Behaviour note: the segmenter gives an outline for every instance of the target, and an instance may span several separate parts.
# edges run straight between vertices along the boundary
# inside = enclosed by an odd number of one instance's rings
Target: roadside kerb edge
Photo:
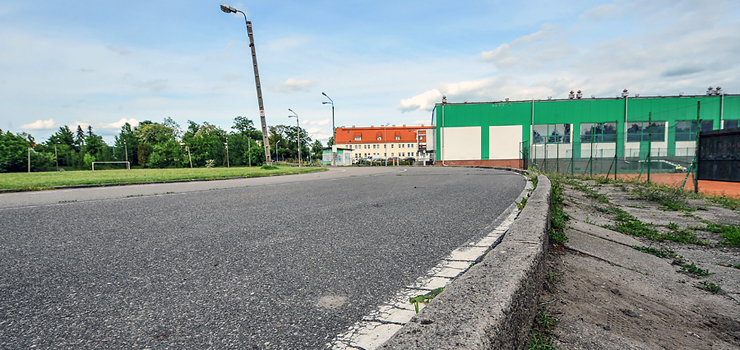
[[[529,198],[525,207],[509,229],[503,239],[484,259],[447,285],[445,291],[434,299],[379,348],[383,349],[522,349],[526,347],[532,322],[536,314],[538,298],[544,280],[545,260],[547,253],[550,211],[551,183],[545,175],[539,175],[537,187]]]

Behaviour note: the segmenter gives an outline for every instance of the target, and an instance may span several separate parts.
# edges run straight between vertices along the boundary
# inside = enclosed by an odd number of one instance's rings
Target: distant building
[[[526,161],[545,159],[562,161],[564,169],[571,162],[596,158],[617,158],[625,164],[643,158],[650,151],[651,157],[681,160],[674,163],[684,166],[690,164],[695,151],[697,132],[740,127],[740,95],[725,94],[720,88],[710,89],[705,95],[687,96],[630,96],[627,90],[612,98],[582,98],[582,93],[562,99],[485,102],[477,103],[447,103],[446,98],[435,105],[436,149],[437,164],[452,165],[476,165],[526,167]]]
[[[394,126],[346,127],[342,126],[336,129],[336,145],[341,148],[352,149],[354,159],[378,158],[383,159],[394,157],[401,159],[410,158],[416,161],[429,160],[433,159],[433,152],[432,142],[433,126]],[[426,143],[429,138],[430,144]]]
[[[334,153],[336,156],[336,166],[345,166],[352,165],[353,163],[352,149],[339,147],[340,146],[335,146],[331,147],[327,147],[322,149],[322,165],[332,165],[332,157]]]

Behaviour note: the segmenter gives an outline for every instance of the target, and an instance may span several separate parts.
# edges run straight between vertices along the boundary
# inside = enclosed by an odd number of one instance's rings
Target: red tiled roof
[[[419,142],[426,142],[426,132],[435,128],[432,126],[392,126],[386,127],[381,126],[377,127],[338,127],[336,130],[336,144],[361,143],[386,143],[386,134],[389,142],[401,143],[404,142],[410,143],[416,143],[416,131],[420,130],[419,135],[423,137]],[[396,136],[400,136],[397,141]]]

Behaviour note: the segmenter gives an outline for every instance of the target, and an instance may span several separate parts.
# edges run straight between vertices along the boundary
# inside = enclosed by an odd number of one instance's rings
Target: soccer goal
[[[128,161],[100,161],[98,162],[92,162],[92,171],[95,171],[95,164],[117,163],[120,164],[126,164],[126,169],[129,170],[130,170],[130,162]]]

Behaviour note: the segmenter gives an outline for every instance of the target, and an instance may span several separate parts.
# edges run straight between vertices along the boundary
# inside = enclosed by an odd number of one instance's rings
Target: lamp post
[[[125,139],[123,141],[125,149],[125,158],[128,163],[127,143]],[[129,163],[129,167],[130,169],[130,165]]]
[[[56,168],[56,170],[59,171],[58,158],[57,147],[57,143],[58,145],[59,141],[55,141],[54,144],[55,150]]]
[[[300,129],[299,118],[297,114],[293,110],[289,108],[288,110],[295,115],[293,116],[288,116],[289,118],[294,117],[297,119],[297,138],[298,156],[298,163],[299,167],[301,166],[300,137]]]
[[[332,136],[333,144],[336,144],[336,133],[334,120],[334,104],[332,99],[324,92],[321,94],[330,100],[330,102],[324,101],[322,101],[322,104],[331,104],[332,110]],[[332,154],[332,166],[336,166],[336,155],[333,151]]]
[[[267,165],[271,165],[271,154],[270,154],[267,129],[262,94],[255,48],[251,21],[248,21],[246,14],[242,11],[225,4],[221,4],[220,7],[223,12],[228,13],[233,13],[240,12],[244,17],[247,29],[248,39],[249,37],[256,86],[261,123],[264,148],[266,157],[265,161]]]
[[[31,164],[30,155],[32,148],[29,147],[28,150],[28,173],[32,172],[31,171]]]
[[[223,144],[225,145],[226,153],[226,158],[227,168],[229,168],[230,167],[229,162],[229,155],[228,144],[228,140]]]
[[[384,126],[384,140],[385,144],[384,145],[385,165],[387,168],[387,162],[388,158],[387,153],[387,126],[391,123],[386,123]]]

